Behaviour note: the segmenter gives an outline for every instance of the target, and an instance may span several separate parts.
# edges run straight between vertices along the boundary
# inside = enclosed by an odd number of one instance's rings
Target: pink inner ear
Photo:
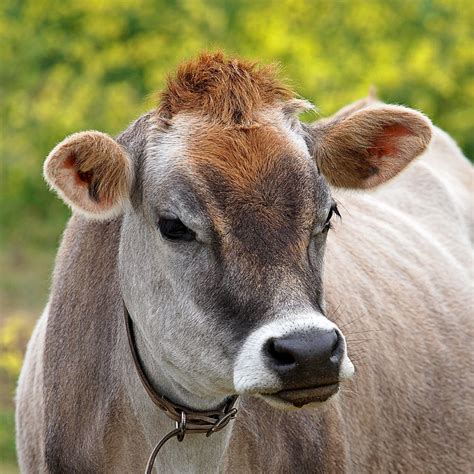
[[[76,158],[73,152],[64,160],[63,164],[64,168],[66,168],[70,169],[75,167]]]
[[[385,156],[394,156],[399,152],[398,141],[399,138],[411,134],[411,130],[400,124],[396,124],[385,127],[382,133],[374,142],[373,146],[368,149],[369,154],[378,158]]]
[[[74,173],[74,178],[76,185],[85,186],[89,186],[92,181],[93,175],[92,171],[83,172],[76,169],[76,155],[72,152],[64,161],[63,167],[70,170]]]

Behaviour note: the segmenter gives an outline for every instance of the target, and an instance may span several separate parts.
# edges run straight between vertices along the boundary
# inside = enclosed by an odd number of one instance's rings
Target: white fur
[[[149,159],[148,166],[162,170],[168,169],[179,161],[187,158],[188,151],[186,147],[188,141],[190,128],[197,126],[200,122],[192,115],[184,114],[176,117],[173,122],[173,127],[164,134],[160,134],[160,126],[154,121],[150,121],[149,133],[147,137],[146,151],[146,155]]]

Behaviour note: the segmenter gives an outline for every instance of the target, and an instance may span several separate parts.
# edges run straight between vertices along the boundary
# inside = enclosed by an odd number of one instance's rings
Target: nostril
[[[296,361],[294,357],[289,350],[278,343],[278,340],[272,338],[267,341],[266,347],[266,351],[270,356],[273,362],[283,366],[284,365],[288,366],[294,364]]]
[[[339,365],[343,356],[344,352],[344,348],[343,339],[342,335],[337,331],[335,331],[335,338],[334,342],[332,346],[331,354],[329,359],[331,363],[335,365]]]
[[[335,330],[335,337],[331,352],[331,355],[333,355],[340,349],[342,342],[341,336],[340,336],[339,332]]]

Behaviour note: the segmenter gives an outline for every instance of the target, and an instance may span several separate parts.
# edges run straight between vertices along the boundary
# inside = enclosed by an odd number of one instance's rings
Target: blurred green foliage
[[[0,329],[0,472],[6,474],[9,472],[18,472],[15,467],[16,453],[15,455],[14,422],[14,412],[12,408],[12,402],[14,394],[16,381],[18,375],[21,367],[23,356],[23,352],[30,334],[32,322],[26,313],[11,312],[6,318],[2,318]]]
[[[318,0],[311,1],[283,0],[73,0],[3,0],[0,7],[0,30],[2,38],[0,68],[2,136],[0,141],[1,173],[1,266],[6,269],[0,279],[3,307],[37,310],[45,302],[53,254],[69,211],[48,190],[41,177],[42,162],[50,149],[67,134],[83,129],[98,129],[114,134],[123,129],[130,121],[153,105],[152,94],[163,86],[167,74],[180,62],[204,49],[222,48],[229,53],[268,62],[278,61],[284,66],[283,75],[289,78],[298,92],[313,101],[325,115],[366,94],[371,84],[375,84],[381,97],[388,102],[403,103],[422,110],[457,139],[468,155],[474,153],[474,136],[472,132],[474,93],[474,2],[470,0]]]
[[[16,460],[14,432],[14,412],[10,409],[5,410],[0,408],[0,471],[3,474],[7,474],[7,468],[9,473],[11,468],[13,473],[13,466],[11,466]]]

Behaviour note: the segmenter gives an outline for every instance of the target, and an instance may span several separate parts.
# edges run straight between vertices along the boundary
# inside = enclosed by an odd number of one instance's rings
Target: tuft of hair
[[[177,72],[168,78],[167,87],[160,95],[160,103],[157,110],[159,116],[165,119],[170,119],[179,112],[191,112],[196,111],[208,116],[211,120],[230,125],[250,126],[255,118],[255,112],[263,107],[290,99],[295,96],[294,92],[278,78],[279,69],[276,65],[260,66],[256,63],[234,58],[226,58],[222,52],[204,53],[197,58],[179,66]]]

